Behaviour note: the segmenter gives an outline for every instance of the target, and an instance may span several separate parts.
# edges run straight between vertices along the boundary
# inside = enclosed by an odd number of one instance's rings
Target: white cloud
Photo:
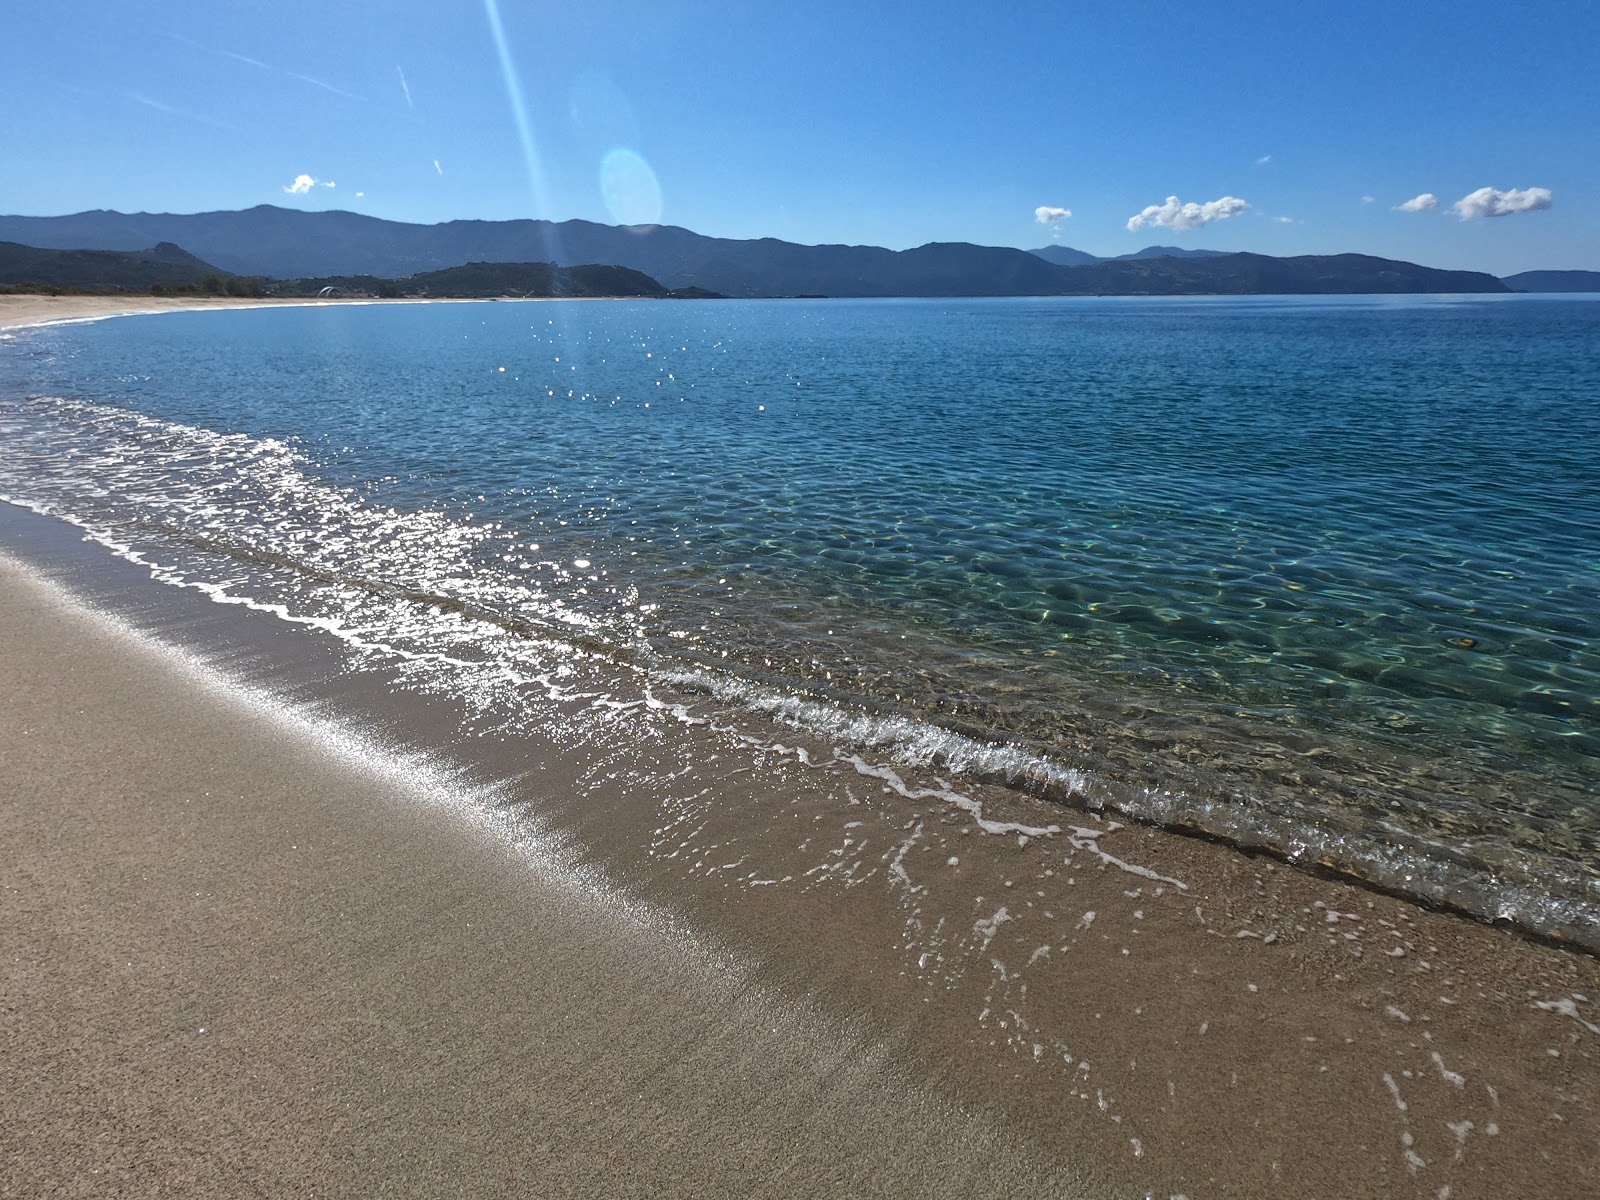
[[[1165,204],[1148,206],[1142,212],[1128,220],[1127,227],[1130,231],[1137,231],[1149,225],[1180,230],[1192,230],[1236,215],[1250,209],[1250,204],[1241,198],[1226,196],[1206,203],[1181,202],[1177,196],[1169,196]]]
[[[441,176],[444,174],[439,160],[435,159],[433,163],[437,174]]]
[[[1375,202],[1375,197],[1368,195],[1363,195],[1360,199],[1361,205],[1369,205]]]
[[[409,110],[414,110],[414,106],[410,89],[402,68],[397,66],[401,85],[407,104]]]
[[[1255,160],[1257,166],[1269,164],[1274,157],[1270,154],[1266,154]]]
[[[1512,189],[1504,191],[1490,187],[1483,187],[1458,200],[1452,207],[1463,221],[1483,217],[1496,217],[1551,208],[1554,194],[1547,188]]]
[[[303,173],[298,175],[291,184],[283,187],[283,191],[288,194],[303,195],[310,193],[314,187],[322,187],[333,188],[338,185],[332,181],[320,181],[308,174]]]
[[[1288,216],[1279,216],[1274,219],[1276,223],[1285,224],[1291,224],[1295,223],[1295,219]]]
[[[1035,209],[1035,218],[1038,223],[1046,225],[1054,225],[1072,216],[1071,210],[1065,208],[1053,206],[1040,206]]]
[[[358,191],[354,194],[356,198],[364,198],[366,192],[362,191]]]
[[[1432,193],[1423,193],[1399,205],[1395,206],[1397,211],[1409,213],[1421,212],[1435,208],[1439,202],[1437,196]]]

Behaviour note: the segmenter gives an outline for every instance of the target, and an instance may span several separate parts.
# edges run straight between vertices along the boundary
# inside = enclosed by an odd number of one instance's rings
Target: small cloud
[[[358,191],[354,194],[356,198],[364,198],[366,192],[362,191]]]
[[[1149,225],[1180,230],[1193,230],[1214,222],[1230,218],[1249,209],[1250,205],[1241,198],[1229,196],[1202,203],[1182,203],[1176,195],[1168,197],[1164,205],[1151,205],[1127,221],[1128,231],[1137,231]]]
[[[1435,208],[1439,202],[1437,196],[1432,193],[1423,193],[1395,207],[1397,211],[1409,213],[1421,212]]]
[[[1551,208],[1554,194],[1547,188],[1512,189],[1504,191],[1490,187],[1482,187],[1459,200],[1451,207],[1463,221],[1483,217],[1496,217]]]
[[[437,174],[441,176],[444,174],[439,160],[435,159],[433,163]]]
[[[1274,222],[1282,224],[1291,224],[1295,223],[1295,219],[1287,216],[1279,216],[1274,218]]]
[[[408,109],[414,109],[412,97],[403,69],[397,66],[401,86],[407,103]]]
[[[1360,199],[1360,203],[1363,205],[1369,205],[1375,202],[1375,197],[1370,195],[1363,195]]]
[[[1061,221],[1072,216],[1071,210],[1065,208],[1052,206],[1040,206],[1035,209],[1036,222],[1045,225],[1056,225]]]
[[[1255,159],[1256,165],[1260,166],[1268,164],[1273,160],[1273,156],[1271,154],[1267,154]]]
[[[291,184],[283,187],[283,191],[288,194],[303,195],[310,193],[314,187],[322,187],[333,188],[337,186],[333,181],[320,181],[308,174],[303,173],[298,175]]]

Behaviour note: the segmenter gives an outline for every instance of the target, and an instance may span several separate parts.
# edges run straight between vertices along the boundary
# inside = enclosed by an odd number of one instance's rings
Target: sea
[[[642,694],[688,719],[793,729],[863,763],[932,768],[949,789],[1006,787],[1053,805],[1191,832],[1595,950],[1600,941],[1600,296],[1327,297],[495,302],[316,306],[181,312],[16,330],[0,336],[0,499],[67,524],[166,582],[333,635],[366,656],[406,663],[409,685],[504,706],[576,680],[625,719]]]

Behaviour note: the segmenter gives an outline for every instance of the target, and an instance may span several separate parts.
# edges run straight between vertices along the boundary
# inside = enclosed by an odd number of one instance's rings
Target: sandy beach
[[[492,853],[475,833],[471,801],[425,770],[395,771],[284,713],[231,691],[188,662],[81,610],[7,560],[0,567],[0,612],[4,612],[4,800],[7,1053],[0,1077],[5,1195],[491,1195],[1012,1194],[1091,1195],[984,1116],[964,1112],[906,1081],[885,1057],[807,1005],[771,995],[657,919],[580,882],[540,849]]]
[[[425,301],[369,299],[276,299],[200,296],[84,295],[2,294],[0,298],[0,330],[60,322],[90,320],[113,316],[140,315],[184,310],[227,309],[338,304],[375,304],[420,303]]]
[[[0,518],[1,837],[6,847],[4,1127],[0,1195],[259,1194],[1311,1196],[1574,1197],[1600,1191],[1600,961],[1215,843],[1065,809],[1000,788],[976,789],[984,825],[931,772],[890,774],[784,729],[759,744],[655,706],[627,725],[563,698],[518,739],[483,738],[443,699],[404,693],[384,663],[345,664],[335,640],[160,584],[54,520],[9,509]],[[0,323],[16,325],[154,310],[144,299],[2,297]]]
[[[184,310],[245,309],[272,307],[323,307],[333,305],[383,305],[505,303],[545,303],[548,297],[505,297],[488,300],[452,298],[380,298],[376,297],[270,298],[213,296],[93,295],[0,294],[0,330],[65,322],[94,320],[116,316],[145,315]],[[561,303],[588,303],[592,298],[562,298]]]

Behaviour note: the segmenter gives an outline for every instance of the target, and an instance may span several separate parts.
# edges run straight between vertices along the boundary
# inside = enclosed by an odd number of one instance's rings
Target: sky
[[[50,215],[89,210],[192,212],[266,205],[346,210],[410,222],[527,217],[678,225],[712,236],[910,247],[938,240],[1033,248],[1054,242],[1109,257],[1154,243],[1282,255],[1356,252],[1502,275],[1529,269],[1600,269],[1600,4],[1571,0],[1185,4],[873,2],[434,0],[205,0],[80,0],[9,7],[6,99],[0,118],[0,213]]]

